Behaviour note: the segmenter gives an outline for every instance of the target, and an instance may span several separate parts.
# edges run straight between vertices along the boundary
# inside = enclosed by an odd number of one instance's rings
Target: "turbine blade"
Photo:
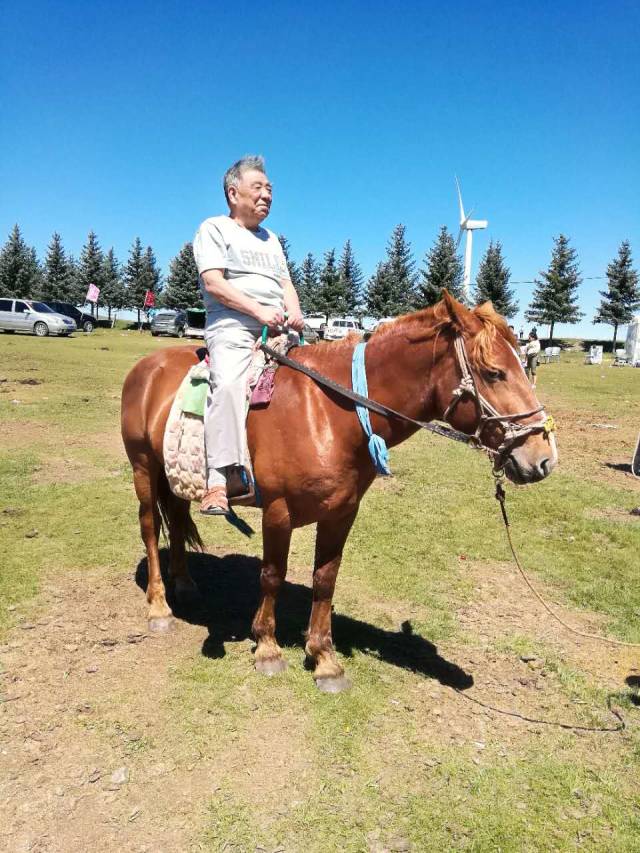
[[[455,178],[457,188],[457,192],[459,201],[460,217],[460,224],[462,225],[467,217],[465,217],[461,193],[460,186],[457,176]]]
[[[456,249],[459,247],[462,237],[464,229],[462,223],[461,225],[456,244]]]

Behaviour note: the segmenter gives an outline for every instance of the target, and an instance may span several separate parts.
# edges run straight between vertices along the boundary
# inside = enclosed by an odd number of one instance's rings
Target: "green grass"
[[[638,776],[640,764],[637,711],[620,687],[629,729],[622,735],[586,736],[514,722],[474,710],[416,667],[425,638],[453,663],[460,648],[485,654],[485,644],[472,629],[461,630],[455,612],[475,595],[469,565],[502,565],[510,559],[486,458],[423,433],[390,453],[395,479],[373,485],[347,544],[335,601],[334,635],[354,687],[337,697],[320,696],[304,667],[301,642],[284,645],[289,671],[272,680],[258,678],[252,669],[250,640],[224,642],[224,657],[208,659],[197,648],[170,671],[170,693],[160,701],[170,730],[150,738],[131,738],[125,688],[113,695],[113,707],[91,721],[92,735],[120,743],[125,754],[145,760],[169,753],[180,767],[197,756],[217,772],[217,789],[193,792],[205,817],[192,829],[206,849],[248,851],[282,845],[288,851],[364,851],[408,842],[418,851],[640,850]],[[118,441],[119,391],[126,371],[143,353],[175,343],[132,332],[100,330],[71,340],[0,337],[0,449],[0,624],[6,631],[17,613],[26,614],[44,579],[73,574],[87,578],[133,571],[142,554],[130,473]],[[640,504],[638,485],[622,474],[603,477],[597,465],[581,466],[580,439],[564,432],[560,419],[561,464],[547,481],[529,488],[507,487],[514,542],[535,582],[568,606],[601,615],[604,630],[619,638],[640,642],[639,522],[628,515],[629,507]],[[540,395],[547,406],[586,423],[613,421],[628,432],[640,425],[640,370],[584,367],[581,353],[540,369]],[[606,723],[606,689],[535,637],[516,631],[490,646],[517,670],[519,655],[532,652],[543,659],[549,689],[559,706],[539,710],[540,716]],[[260,535],[248,542],[226,524],[199,524],[207,545],[219,552],[259,555]],[[294,533],[290,563],[296,569],[312,565],[313,529]],[[73,481],[46,476],[53,463],[78,465]],[[619,456],[615,431],[602,432],[601,457]],[[518,708],[521,697],[508,695],[494,704]],[[259,532],[259,511],[241,512]],[[24,378],[37,378],[41,385],[20,385]],[[415,657],[405,654],[415,640]],[[449,712],[433,715],[439,704]]]

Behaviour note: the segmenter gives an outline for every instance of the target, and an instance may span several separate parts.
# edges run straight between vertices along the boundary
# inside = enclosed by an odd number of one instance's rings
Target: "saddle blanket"
[[[204,413],[209,382],[209,367],[206,360],[202,360],[188,371],[175,396],[166,425],[163,442],[163,450],[165,471],[171,490],[177,497],[192,501],[200,501],[206,490],[206,462],[204,442]],[[249,372],[247,387],[247,408],[268,405],[274,388],[274,375],[278,363],[268,358],[257,343]],[[290,346],[287,334],[269,340],[269,346],[285,354]],[[251,470],[246,472],[251,478],[250,487],[253,479]]]

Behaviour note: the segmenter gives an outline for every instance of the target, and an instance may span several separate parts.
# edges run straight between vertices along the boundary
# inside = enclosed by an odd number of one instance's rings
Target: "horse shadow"
[[[627,463],[618,463],[606,462],[605,465],[607,468],[625,473],[632,473],[631,464]]]
[[[200,553],[188,553],[188,570],[198,589],[198,597],[185,603],[173,596],[168,581],[168,550],[163,548],[160,552],[161,571],[167,590],[167,597],[175,617],[190,623],[205,626],[209,631],[201,651],[208,658],[222,658],[225,654],[225,643],[244,640],[251,637],[251,623],[259,603],[260,591],[259,581],[261,564],[259,559],[234,553],[223,557]],[[334,612],[332,621],[334,646],[338,652],[346,657],[352,657],[355,650],[374,656],[387,663],[437,680],[443,685],[463,689],[469,689],[474,684],[472,676],[457,665],[440,656],[435,645],[414,632],[409,621],[403,623],[400,631],[390,631],[339,612]],[[277,633],[279,645],[304,648],[304,632],[307,628],[312,601],[311,589],[304,585],[285,581],[278,599],[277,610]],[[137,565],[135,582],[144,591],[147,585],[147,557]]]

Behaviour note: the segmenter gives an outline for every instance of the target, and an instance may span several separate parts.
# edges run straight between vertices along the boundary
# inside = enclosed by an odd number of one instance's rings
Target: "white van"
[[[41,302],[25,299],[0,298],[0,330],[6,333],[23,332],[31,333],[41,337],[51,335],[69,335],[77,329],[75,320],[52,310],[49,306]]]
[[[325,340],[336,340],[344,338],[350,333],[354,332],[361,336],[365,333],[359,321],[353,318],[330,318],[323,331]]]

